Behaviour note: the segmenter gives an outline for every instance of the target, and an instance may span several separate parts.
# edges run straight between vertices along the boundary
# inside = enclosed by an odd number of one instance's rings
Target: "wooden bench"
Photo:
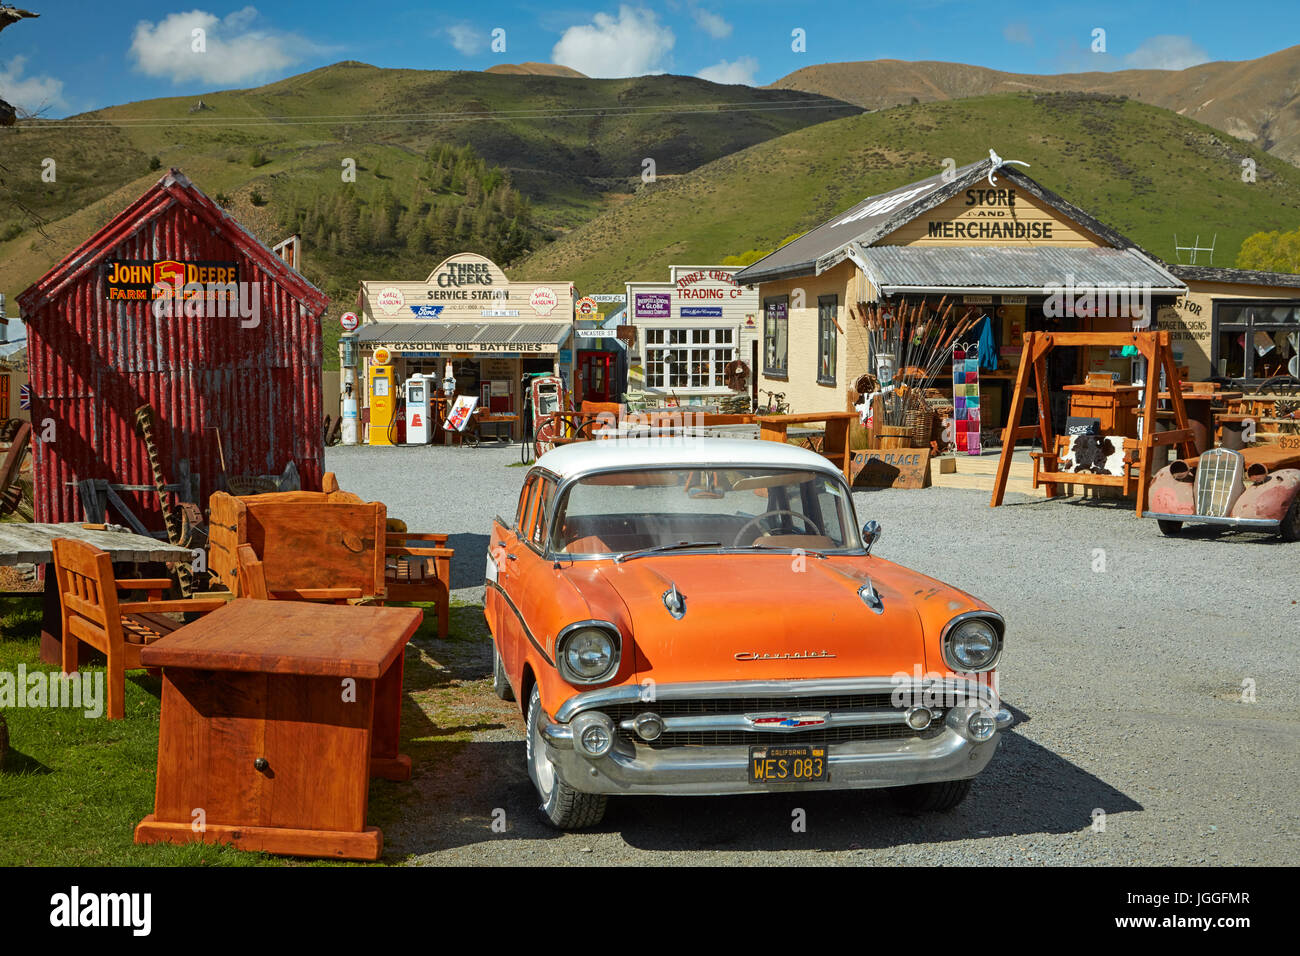
[[[1054,453],[1031,452],[1032,468],[1032,486],[1036,489],[1042,484],[1049,485],[1049,494],[1054,497],[1056,484],[1119,487],[1124,497],[1132,496],[1139,480],[1132,469],[1139,464],[1141,441],[1123,437],[1123,462],[1121,475],[1098,474],[1091,472],[1067,472],[1059,470],[1060,463],[1069,455],[1073,436],[1056,436]],[[1105,436],[1115,440],[1117,436]]]
[[[186,612],[208,613],[226,605],[225,597],[161,600],[161,592],[172,585],[170,578],[144,579],[115,579],[110,554],[92,545],[66,537],[52,541],[53,559],[61,610],[61,661],[63,674],[72,674],[79,669],[79,643],[83,641],[105,654],[107,661],[107,694],[106,711],[108,719],[124,719],[125,671],[142,668],[140,651],[183,625],[181,621],[170,616]],[[146,591],[148,600],[119,602],[118,591]]]
[[[233,594],[241,594],[239,546],[248,544],[260,565],[268,597],[338,603],[430,602],[436,606],[439,637],[449,636],[450,563],[455,551],[447,546],[447,534],[388,530],[385,505],[362,502],[358,496],[341,490],[333,473],[325,473],[322,492],[287,492],[238,498],[218,492],[211,499],[209,570],[220,585]]]

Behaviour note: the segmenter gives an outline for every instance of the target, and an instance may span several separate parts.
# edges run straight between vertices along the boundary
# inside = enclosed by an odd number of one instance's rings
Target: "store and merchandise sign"
[[[176,286],[202,285],[204,298],[237,298],[238,266],[236,262],[198,260],[190,261],[168,260],[151,261],[131,260],[109,260],[104,263],[103,270],[108,300],[147,301],[162,297],[171,297]]]
[[[1030,239],[1053,240],[1053,222],[1049,220],[1025,220],[1017,218],[1017,196],[1015,188],[974,188],[966,190],[961,213],[954,219],[927,221],[927,238],[960,240],[983,239],[1025,240]]]

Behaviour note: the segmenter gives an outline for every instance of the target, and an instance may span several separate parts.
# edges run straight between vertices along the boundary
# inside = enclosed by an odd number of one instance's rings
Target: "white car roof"
[[[783,443],[754,439],[652,437],[629,439],[602,439],[578,442],[559,446],[539,457],[536,464],[551,471],[563,479],[609,468],[642,468],[659,466],[772,467],[809,469],[842,476],[840,470],[826,458],[807,449]]]

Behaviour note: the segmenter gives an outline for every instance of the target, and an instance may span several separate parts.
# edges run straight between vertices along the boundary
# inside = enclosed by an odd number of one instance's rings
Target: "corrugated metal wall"
[[[306,489],[319,489],[323,465],[320,317],[254,264],[245,245],[214,230],[182,205],[172,203],[113,248],[108,258],[236,261],[240,281],[260,281],[261,320],[257,327],[243,328],[238,317],[155,318],[150,303],[109,301],[102,268],[94,267],[28,319],[34,438],[50,418],[56,430],[53,442],[34,442],[37,522],[85,520],[75,481],[98,477],[119,484],[151,484],[146,448],[135,427],[134,409],[152,403],[158,420],[158,440],[168,483],[176,481],[178,461],[188,460],[191,473],[200,476],[200,502],[204,507],[219,481],[218,431],[229,475],[278,474],[293,459]],[[153,492],[122,493],[125,501],[151,529],[164,527]]]

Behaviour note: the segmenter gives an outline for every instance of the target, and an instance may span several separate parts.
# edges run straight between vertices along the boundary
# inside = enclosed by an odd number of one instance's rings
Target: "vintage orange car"
[[[487,564],[485,612],[494,640],[494,691],[504,699],[517,699],[526,722],[526,760],[547,820],[564,830],[598,823],[610,794],[705,794],[890,787],[911,808],[942,810],[956,805],[991,758],[1012,715],[997,704],[995,669],[1003,647],[1004,620],[987,605],[965,593],[869,553],[880,527],[871,521],[859,533],[845,476],[825,458],[805,449],[768,441],[702,438],[593,441],[566,445],[541,456],[526,476],[514,519],[495,518]]]

